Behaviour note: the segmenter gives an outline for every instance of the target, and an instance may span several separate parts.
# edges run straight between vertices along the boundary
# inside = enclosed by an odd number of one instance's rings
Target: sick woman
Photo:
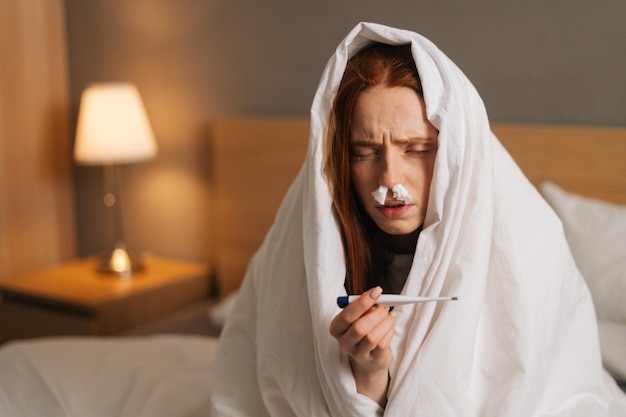
[[[572,259],[560,222],[491,132],[486,110],[477,92],[458,67],[431,42],[416,33],[371,23],[360,23],[341,42],[326,67],[312,105],[310,139],[305,164],[287,193],[267,238],[250,263],[235,306],[222,333],[215,362],[212,396],[212,416],[464,416],[611,416],[626,411],[623,396],[602,367],[593,303],[587,288]],[[422,302],[391,307],[377,303],[386,294],[429,297],[457,296],[457,301]],[[341,309],[337,296],[361,295]]]

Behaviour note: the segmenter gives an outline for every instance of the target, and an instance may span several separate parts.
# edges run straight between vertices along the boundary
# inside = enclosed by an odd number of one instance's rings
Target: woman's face
[[[415,231],[424,221],[438,144],[437,138],[438,132],[427,119],[423,100],[414,90],[404,87],[389,87],[375,86],[364,91],[357,100],[353,115],[353,123],[351,127],[350,148],[352,184],[366,212],[379,228],[388,234],[397,235],[408,234]],[[408,204],[393,198],[392,191],[388,191],[384,205],[379,204],[371,194],[381,185],[390,189],[397,184],[402,184],[413,198]]]

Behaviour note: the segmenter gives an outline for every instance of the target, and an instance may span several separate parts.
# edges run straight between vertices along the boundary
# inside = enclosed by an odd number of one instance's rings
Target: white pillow
[[[546,182],[541,185],[540,190],[544,197],[552,207],[563,223],[565,233],[576,263],[590,289],[599,318],[626,324],[626,207],[594,199],[583,197],[564,190],[552,183]]]
[[[584,197],[564,190],[551,182],[544,182],[540,187],[541,193],[560,218],[575,261],[589,287],[598,318],[600,342],[604,365],[615,378],[626,381],[626,207],[591,198]]]

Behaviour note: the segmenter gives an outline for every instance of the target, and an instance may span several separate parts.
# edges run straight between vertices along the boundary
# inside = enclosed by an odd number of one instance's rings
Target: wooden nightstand
[[[90,258],[73,261],[6,281],[0,281],[0,343],[14,339],[55,335],[113,335],[135,326],[163,316],[193,302],[207,298],[209,290],[209,278],[210,272],[208,264],[153,256],[148,258],[144,269],[133,273],[132,278],[126,279],[97,272],[97,259]]]

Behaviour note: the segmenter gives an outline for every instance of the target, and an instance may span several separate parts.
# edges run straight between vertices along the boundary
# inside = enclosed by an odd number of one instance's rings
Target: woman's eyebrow
[[[360,139],[358,140],[351,140],[349,143],[350,146],[361,147],[368,147],[377,146],[381,144],[373,139]]]
[[[414,137],[396,138],[392,139],[392,142],[398,144],[421,145],[427,145],[432,144],[437,142],[437,139],[432,137],[423,137]]]
[[[437,143],[437,137],[431,137],[413,136],[411,137],[396,138],[392,139],[392,143],[411,144],[428,144]],[[377,146],[381,143],[375,139],[366,137],[353,140],[349,142],[350,146],[357,146],[368,147]]]

